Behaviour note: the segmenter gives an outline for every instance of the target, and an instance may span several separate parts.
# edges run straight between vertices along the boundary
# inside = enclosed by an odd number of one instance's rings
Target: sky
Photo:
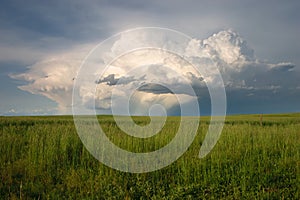
[[[127,0],[77,1],[26,1],[2,0],[0,11],[0,115],[36,115],[71,114],[73,85],[76,74],[84,58],[96,45],[115,34],[138,27],[162,27],[176,30],[188,35],[193,39],[184,46],[184,56],[192,59],[202,57],[204,52],[209,52],[208,58],[216,64],[223,78],[227,99],[227,113],[267,113],[300,112],[300,55],[300,44],[299,40],[300,30],[300,2],[296,0],[286,1],[231,0],[223,1],[182,1],[176,0],[154,1]],[[96,80],[92,80],[97,87],[96,106],[100,113],[108,113],[112,106],[107,91],[115,90],[119,99],[125,98],[130,90],[136,89],[132,99],[133,114],[147,114],[150,104],[160,104],[166,107],[168,114],[179,115],[179,109],[173,93],[167,88],[175,85],[174,89],[181,97],[185,105],[191,105],[197,100],[204,115],[210,113],[210,100],[204,84],[213,78],[194,72],[192,68],[180,66],[173,69],[185,78],[183,79],[164,68],[165,62],[156,63],[153,59],[160,60],[161,56],[173,57],[165,54],[157,55],[151,52],[140,52],[143,56],[148,55],[152,58],[144,69],[138,73],[126,74],[131,69],[128,64],[145,65],[144,60],[138,63],[134,53],[122,58]],[[83,88],[79,96],[88,110],[94,104],[88,91]],[[117,52],[129,44],[122,42],[122,34],[120,39],[115,41],[113,51]],[[188,84],[192,86],[196,94],[186,93]],[[131,42],[140,43],[138,36],[131,35]],[[165,80],[164,85],[154,84],[154,80]],[[153,42],[156,38],[146,37],[144,40]],[[154,70],[160,68],[160,73]],[[165,44],[171,41],[165,40]]]

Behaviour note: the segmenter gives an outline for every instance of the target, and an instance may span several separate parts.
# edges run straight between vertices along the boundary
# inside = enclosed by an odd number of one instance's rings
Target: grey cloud
[[[192,73],[193,72],[188,72],[186,75],[191,82],[193,86],[201,86],[205,83],[204,82],[203,83],[204,79],[203,77],[199,77]]]
[[[137,79],[133,76],[131,76],[127,77],[123,76],[119,78],[115,78],[116,75],[115,74],[111,74],[103,78],[96,81],[95,83],[98,84],[105,83],[110,86],[117,85],[125,85],[135,81],[141,81],[145,80],[145,75]]]
[[[182,94],[192,96],[197,96],[198,98],[202,98],[208,94],[208,91],[205,84],[193,84],[193,83],[190,85],[185,84],[169,85],[163,85],[152,83],[146,83],[148,84],[144,84],[137,89],[137,91],[138,91],[155,94]],[[193,91],[190,90],[190,87],[192,87]]]
[[[273,65],[271,69],[271,71],[282,72],[292,71],[295,67],[295,65],[291,63],[278,63],[280,64]]]
[[[141,83],[142,85],[136,90],[149,93],[156,94],[168,94],[166,93],[173,94],[184,94],[192,96],[197,95],[201,96],[203,94],[203,90],[206,86],[203,77],[200,77],[196,75],[191,72],[187,72],[184,76],[188,79],[188,82],[184,83],[185,82],[178,83],[180,82],[172,80],[172,83],[162,85],[154,83]],[[187,89],[191,87],[195,90],[195,94],[191,94],[189,89]],[[164,73],[166,72],[162,72],[160,73]],[[145,77],[146,75],[142,76]]]
[[[250,90],[274,90],[278,91],[279,90],[286,90],[289,88],[295,88],[298,82],[299,73],[293,71],[294,67],[293,65],[282,65],[270,69],[269,64],[259,63],[251,63],[244,66],[240,72],[234,72],[230,74],[230,78],[224,81],[226,85],[226,90],[241,90],[245,89]]]
[[[153,83],[147,83],[149,84],[145,84],[138,88],[138,92],[139,91],[155,94],[166,94],[168,93],[173,94],[173,92],[169,89],[167,89],[169,88],[162,85]]]

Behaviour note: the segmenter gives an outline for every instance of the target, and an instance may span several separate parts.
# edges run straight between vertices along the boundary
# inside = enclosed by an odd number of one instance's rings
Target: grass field
[[[121,172],[107,167],[91,156],[79,139],[71,116],[41,117],[0,117],[0,199],[159,199],[299,199],[300,181],[299,171],[300,161],[300,114],[283,114],[281,115],[264,115],[261,124],[259,115],[246,115],[228,116],[220,139],[210,154],[203,159],[198,158],[199,149],[208,128],[209,119],[204,117],[201,121],[196,138],[186,153],[171,165],[160,170],[148,173],[136,174]],[[138,139],[126,135],[119,130],[111,116],[99,116],[100,123],[109,138],[116,144],[125,149],[136,152],[143,152],[152,151],[166,145],[173,137],[178,127],[179,117],[170,117],[161,133],[146,139]],[[145,117],[135,117],[136,124],[146,124],[149,119]]]

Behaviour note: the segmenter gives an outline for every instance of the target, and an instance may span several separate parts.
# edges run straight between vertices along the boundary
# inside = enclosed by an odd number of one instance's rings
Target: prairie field
[[[77,134],[72,116],[3,117],[0,118],[0,199],[299,199],[300,173],[300,113],[292,114],[263,115],[262,120],[260,115],[237,115],[227,116],[221,137],[212,151],[203,159],[198,158],[199,150],[207,131],[210,122],[208,117],[201,117],[197,135],[189,149],[174,163],[160,170],[138,174],[118,171],[102,164],[87,151]],[[152,137],[143,139],[128,136],[119,129],[111,116],[98,116],[99,122],[109,139],[121,148],[134,152],[149,152],[161,148],[172,140],[177,131],[180,121],[180,117],[168,117],[165,125],[161,132]],[[149,123],[149,117],[134,117],[134,121],[140,125]]]

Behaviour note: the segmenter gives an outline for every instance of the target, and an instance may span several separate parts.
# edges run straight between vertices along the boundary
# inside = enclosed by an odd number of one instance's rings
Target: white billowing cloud
[[[239,70],[233,65],[243,66],[238,65],[247,62],[253,62],[256,60],[254,56],[254,51],[247,45],[246,41],[241,38],[237,33],[231,30],[221,31],[218,33],[214,34],[210,37],[206,39],[202,40],[192,39],[189,45],[186,50],[186,54],[189,56],[194,56],[198,57],[200,56],[204,56],[208,53],[214,61],[217,61],[220,68],[222,64],[225,64],[230,68],[234,70]]]
[[[255,60],[254,55],[254,51],[247,45],[246,41],[241,38],[237,33],[231,30],[227,30],[229,31],[222,31],[214,35],[203,41],[203,45],[211,51],[209,52],[213,52],[214,56],[213,58],[216,58],[225,62],[228,64],[231,64],[243,62],[252,62]]]
[[[256,59],[254,52],[236,32],[231,30],[225,30],[215,34],[205,40],[191,39],[184,47],[182,53],[185,58],[192,60],[208,72],[203,76],[195,68],[181,57],[166,51],[148,48],[130,52],[109,63],[113,57],[123,52],[130,46],[137,47],[141,44],[147,45],[148,41],[155,40],[150,34],[132,35],[122,35],[112,46],[111,51],[105,54],[104,63],[99,64],[98,80],[91,80],[91,84],[81,86],[79,94],[82,101],[86,107],[92,109],[94,104],[97,109],[104,110],[109,110],[113,107],[123,113],[127,112],[125,108],[129,101],[133,103],[132,110],[133,114],[148,114],[148,109],[155,104],[161,104],[166,110],[171,109],[179,103],[178,99],[185,104],[202,98],[201,88],[205,87],[205,83],[215,83],[214,76],[218,71],[206,67],[207,60],[213,61],[221,73],[227,90],[247,91],[247,96],[255,96],[256,91],[267,90],[274,92],[287,88],[291,89],[297,80],[289,75],[295,67],[292,63],[281,63],[275,64],[263,62]],[[82,61],[92,45],[82,47],[78,47],[65,54],[57,55],[30,66],[27,72],[10,76],[14,78],[24,80],[29,83],[18,88],[32,93],[43,95],[56,102],[60,113],[70,112],[73,85],[74,79]],[[165,37],[164,40],[156,42],[177,49],[179,48]],[[109,64],[104,73],[102,68]]]
[[[215,34],[208,38],[203,40],[199,40],[193,39],[189,44],[186,50],[187,55],[196,57],[199,55],[205,56],[205,54],[209,54],[210,58],[214,61],[221,73],[227,91],[234,90],[269,90],[276,91],[280,89],[286,88],[292,89],[295,82],[297,82],[297,73],[292,73],[295,68],[295,64],[288,62],[278,63],[274,64],[265,62],[258,60],[254,54],[254,50],[249,47],[246,42],[239,34],[232,30],[225,30]]]

